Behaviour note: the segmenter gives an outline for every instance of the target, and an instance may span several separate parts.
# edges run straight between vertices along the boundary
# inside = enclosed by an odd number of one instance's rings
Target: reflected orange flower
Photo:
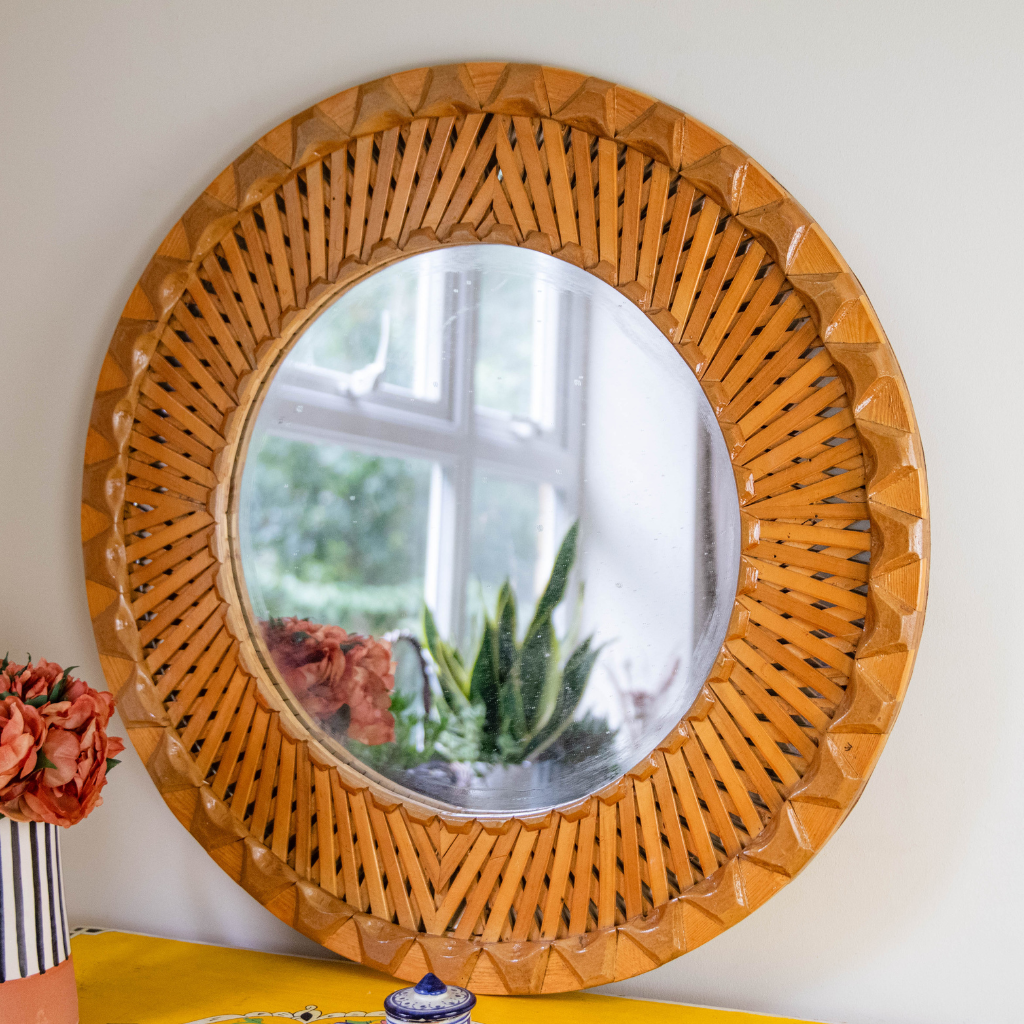
[[[271,619],[261,624],[273,660],[291,691],[310,714],[323,721],[347,706],[349,710],[348,737],[369,746],[394,742],[394,718],[389,711],[394,683],[394,666],[389,643],[375,638],[346,633],[341,627],[314,623],[296,618]]]

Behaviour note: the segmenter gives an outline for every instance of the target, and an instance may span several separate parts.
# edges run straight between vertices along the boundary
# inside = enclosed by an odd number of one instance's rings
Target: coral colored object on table
[[[78,1020],[74,971],[71,961],[66,912],[64,902],[58,831],[54,824],[0,820],[0,1023],[5,1024],[74,1024]]]
[[[75,1024],[79,1019],[75,972],[72,959],[68,958],[54,968],[45,973],[8,981],[0,986],[0,1020],[5,1024]]]

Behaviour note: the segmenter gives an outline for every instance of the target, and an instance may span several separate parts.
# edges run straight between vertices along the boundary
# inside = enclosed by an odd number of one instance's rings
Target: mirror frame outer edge
[[[531,65],[473,63],[407,71],[342,92],[277,126],[221,173],[166,236],[126,303],[100,373],[86,442],[81,534],[89,606],[102,667],[131,739],[168,806],[226,872],[280,919],[350,959],[412,981],[428,970],[485,995],[570,991],[637,975],[695,948],[755,910],[798,873],[838,827],[857,800],[899,712],[919,644],[927,596],[928,506],[923,453],[910,398],[891,348],[861,286],[819,226],[761,167],[717,133],[673,108],[629,89],[569,71]],[[865,619],[848,685],[807,767],[758,835],[701,881],[624,922],[564,937],[488,942],[410,930],[336,899],[250,834],[210,784],[174,728],[154,685],[134,616],[123,527],[127,465],[141,387],[171,312],[202,265],[247,212],[296,185],[298,173],[338,149],[423,118],[481,117],[487,113],[550,123],[598,137],[599,161],[625,146],[628,177],[647,160],[665,183],[676,172],[730,215],[765,249],[804,304],[845,391],[862,448],[871,548]],[[485,239],[462,217],[470,201],[472,161],[461,182],[434,179],[427,225],[401,235],[370,202],[360,230],[378,235],[311,281],[292,283],[307,293],[302,304],[282,312],[278,330],[250,353],[251,372],[240,376],[236,408],[226,414],[206,514],[215,525],[208,549],[220,565],[215,584],[243,671],[258,679],[265,673],[240,615],[230,547],[229,487],[246,416],[275,357],[318,309],[371,271],[406,255],[448,245],[488,241],[540,249],[596,274],[638,304],[701,379],[734,459],[746,552],[758,545],[760,520],[745,509],[754,499],[754,476],[736,462],[743,429],[721,416],[727,404],[719,385],[702,379],[710,357],[668,308],[650,308],[658,253],[645,262],[639,207],[619,236],[595,231],[589,248],[567,198],[556,147],[543,147],[554,161],[549,192],[529,208],[539,229],[522,235],[516,224],[495,223]],[[318,758],[315,742],[308,742],[310,772],[329,772],[351,802],[362,852],[371,851],[382,821],[442,829],[465,836],[480,823],[479,869],[502,836],[534,834],[564,854],[566,878],[578,825],[593,840],[624,804],[634,813],[624,834],[626,880],[640,892],[638,823],[657,822],[649,782],[706,722],[719,699],[707,684],[679,727],[622,779],[582,801],[509,820],[441,812],[365,780],[355,769]],[[742,637],[749,626],[748,596],[757,585],[758,562],[744,555],[727,643]],[[298,746],[308,739],[262,679],[253,696]],[[708,682],[726,680],[736,661],[725,644]],[[642,177],[637,185],[614,202],[639,201]],[[433,204],[442,185],[449,190],[435,213]],[[370,858],[386,871],[382,849]]]

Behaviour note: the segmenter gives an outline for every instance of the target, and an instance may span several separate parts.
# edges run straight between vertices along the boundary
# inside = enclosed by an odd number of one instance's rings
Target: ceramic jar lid
[[[476,1003],[476,996],[465,989],[457,986],[448,986],[431,973],[427,973],[416,986],[399,990],[386,997],[384,1004],[388,1024],[410,1024],[414,1022],[428,1022],[432,1024],[469,1024],[470,1012]]]

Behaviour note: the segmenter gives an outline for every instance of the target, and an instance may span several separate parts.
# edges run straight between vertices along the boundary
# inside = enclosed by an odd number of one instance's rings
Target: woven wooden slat
[[[341,866],[341,870],[338,875],[338,896],[343,895],[347,903],[359,910],[365,911],[368,907],[367,886],[359,883],[359,866],[347,793],[342,786],[336,772],[331,772],[331,785],[336,823],[336,839]]]
[[[508,864],[510,854],[518,837],[519,829],[514,827],[507,832],[497,837],[488,851],[486,843],[482,851],[486,856],[471,894],[467,897],[457,925],[452,933],[456,938],[467,939],[480,931],[481,918],[499,880],[502,869]],[[435,916],[435,926],[440,926],[439,918]]]
[[[482,992],[556,991],[627,977],[697,946],[746,914],[797,873],[835,830],[861,791],[902,702],[920,633],[927,585],[928,511],[923,459],[910,401],[890,347],[860,286],[817,225],[758,165],[698,121],[630,90],[555,69],[492,62],[404,73],[330,98],[260,140],[210,185],[163,242],[131,295],[104,362],[86,442],[82,526],[87,592],[101,661],[133,741],[170,808],[227,872],[279,917],[346,956],[413,980],[428,969]],[[317,309],[388,261],[440,245],[486,240],[547,250],[614,285],[646,312],[699,378],[719,418],[735,469],[745,548],[729,635],[698,702],[644,763],[588,801],[507,821],[450,813],[391,792],[309,739],[257,655],[235,589],[230,494],[244,448],[247,417],[276,360]]]
[[[370,201],[368,193],[370,187],[374,139],[371,134],[358,138],[355,147],[355,154],[351,177],[350,203],[346,239],[346,256],[355,258],[359,256],[363,243],[367,210]]]
[[[690,313],[711,245],[717,230],[721,209],[706,195],[703,200],[703,204],[683,266],[680,278],[674,291],[666,296],[666,307],[671,298],[671,311],[676,320],[683,324],[688,323]]]
[[[228,796],[228,788],[232,789],[230,796],[230,811],[241,820],[245,820],[249,815],[249,802],[254,782],[262,757],[263,749],[271,719],[269,712],[262,708],[256,707],[249,732],[242,737],[244,756],[236,775],[230,765],[222,784],[219,774],[214,786],[215,792],[223,784],[223,792],[216,794],[226,800]],[[257,701],[253,689],[249,687],[248,694],[251,705],[256,705]],[[238,714],[241,718],[242,708]]]
[[[559,239],[546,172],[541,159],[541,152],[537,144],[538,126],[535,122],[525,117],[514,117],[513,122],[516,139],[516,151],[525,169],[527,189],[539,229],[547,235],[553,249],[559,248]]]
[[[248,829],[253,838],[262,843],[266,837],[267,826],[271,813],[271,807],[282,750],[282,739],[279,718],[271,717],[266,740],[258,767],[259,775],[253,806],[252,815],[248,823]]]
[[[208,691],[208,698],[194,716],[198,724],[197,736],[201,743],[201,750],[196,762],[198,770],[206,777],[212,770],[215,764],[219,765],[218,756],[222,754],[222,745],[225,741],[229,727],[237,711],[240,721],[236,724],[244,741],[244,727],[240,724],[244,717],[244,711],[240,706],[247,682],[247,674],[238,668],[235,661],[230,659],[231,675],[229,684],[222,694],[212,687]]]
[[[249,324],[236,297],[237,288],[235,282],[229,278],[218,257],[211,253],[204,260],[202,266],[202,279],[204,290],[209,291],[208,284],[213,289],[212,293],[229,323],[233,334],[251,362],[254,356],[255,340]],[[296,243],[290,245],[297,266],[300,253],[302,258],[302,272],[305,276],[305,248],[303,244],[301,210],[298,202],[297,179],[292,179],[285,187],[286,205],[288,209],[289,229],[296,235]],[[297,217],[298,224],[293,223]],[[296,244],[300,247],[296,252]]]
[[[276,782],[276,786],[271,796],[273,809],[270,813],[271,848],[278,860],[289,862],[289,840],[292,834],[293,802],[296,780],[296,764],[298,743],[283,735],[281,743]]]
[[[696,866],[704,877],[708,877],[717,869],[718,863],[711,831],[700,806],[700,801],[682,751],[678,750],[668,753],[665,761],[676,795],[676,806],[688,834],[688,845],[696,861]]]

